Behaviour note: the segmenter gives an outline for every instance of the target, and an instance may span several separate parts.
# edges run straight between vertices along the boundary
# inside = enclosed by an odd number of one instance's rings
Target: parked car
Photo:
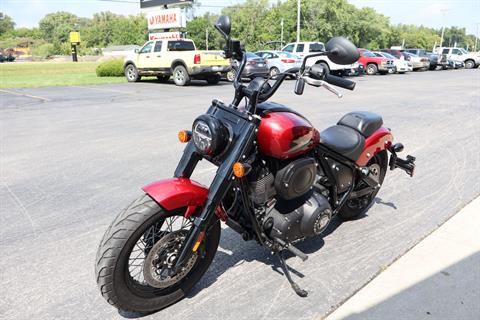
[[[404,52],[405,56],[405,59],[411,63],[414,71],[427,70],[429,69],[430,65],[430,60],[426,57],[421,57],[415,54],[408,52]]]
[[[439,57],[434,55],[429,54],[425,49],[417,48],[408,48],[403,50],[405,51],[403,52],[411,53],[424,58],[428,59],[429,64],[429,68],[430,70],[434,70],[437,68],[438,64]]]
[[[316,64],[321,64],[325,69],[329,73],[335,73],[343,75],[350,72],[357,72],[359,64],[357,63],[346,65],[340,65],[333,62],[326,56],[321,56],[319,57],[314,57],[307,60],[306,65],[309,66]],[[321,42],[297,42],[295,43],[290,43],[285,46],[281,51],[292,53],[302,58],[307,55],[311,54],[325,51],[325,45]]]
[[[0,63],[7,62],[12,62],[17,58],[11,54],[7,54],[5,55],[1,53],[0,54]]]
[[[267,65],[270,71],[270,77],[274,78],[278,73],[282,73],[290,69],[299,69],[302,63],[302,59],[296,55],[286,52],[269,50],[267,51],[259,51],[255,53],[257,55],[261,57],[266,60]]]
[[[381,49],[377,51],[385,52],[390,54],[396,58],[402,60],[408,60],[409,56],[402,50],[398,49]]]
[[[439,54],[432,52],[425,52],[428,56],[430,61],[430,65],[429,70],[435,70],[440,67],[440,68],[444,70],[448,68],[448,60],[447,56],[443,54]]]
[[[142,76],[156,76],[161,81],[167,81],[173,75],[174,83],[179,86],[184,86],[189,84],[192,79],[198,79],[205,80],[210,84],[215,84],[219,82],[222,73],[226,73],[230,68],[229,60],[224,58],[221,51],[201,51],[197,50],[193,41],[188,39],[179,39],[175,40],[166,40],[148,41],[140,50],[136,50],[125,58],[124,68],[125,76],[129,82],[136,82],[140,80]]]
[[[248,78],[253,79],[254,77],[261,76],[267,77],[270,73],[270,69],[268,67],[266,60],[252,52],[247,52],[246,55],[247,62],[245,67],[242,73],[242,78]],[[235,60],[232,60],[232,67],[230,71],[228,71],[226,76],[228,81],[233,82],[237,74],[239,66],[239,62]]]
[[[440,47],[436,49],[437,53],[445,54],[450,59],[457,61],[463,62],[466,69],[477,68],[480,64],[480,53],[470,53],[463,48],[453,47]]]
[[[394,69],[394,62],[392,59],[388,59],[384,57],[379,57],[372,52],[366,49],[360,48],[358,51],[360,55],[358,62],[364,66],[366,71],[366,74],[371,75],[378,73],[382,74],[386,74],[390,72]]]
[[[393,60],[394,64],[394,68],[392,69],[392,73],[398,73],[403,74],[406,72],[408,72],[413,70],[411,63],[406,60],[400,59],[398,59],[392,55],[388,53],[379,51],[375,51],[374,54],[379,57],[382,57]]]

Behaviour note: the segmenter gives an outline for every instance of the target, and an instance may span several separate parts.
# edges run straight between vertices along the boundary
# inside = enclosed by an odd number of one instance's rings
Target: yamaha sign
[[[169,9],[150,11],[147,14],[148,30],[160,29],[181,28],[186,27],[186,19],[180,8],[175,8],[173,9]]]

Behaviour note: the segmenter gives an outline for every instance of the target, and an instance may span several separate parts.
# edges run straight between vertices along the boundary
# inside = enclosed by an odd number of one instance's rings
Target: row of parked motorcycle
[[[413,71],[440,70],[467,68],[478,68],[480,64],[480,53],[469,53],[464,48],[448,47],[436,48],[436,52],[429,52],[424,49],[413,48],[409,49],[392,48],[373,51],[367,49],[359,48],[360,59],[352,65],[337,65],[326,57],[315,58],[307,60],[307,65],[320,64],[332,74],[347,76],[399,73],[402,74]],[[247,64],[242,73],[243,78],[253,78],[259,75],[269,76],[273,78],[278,74],[292,68],[300,68],[303,57],[316,52],[320,52],[326,50],[322,42],[299,42],[288,44],[280,50],[263,50],[255,52],[247,52]],[[234,81],[238,68],[238,62],[232,61],[232,68],[226,75],[227,80]]]

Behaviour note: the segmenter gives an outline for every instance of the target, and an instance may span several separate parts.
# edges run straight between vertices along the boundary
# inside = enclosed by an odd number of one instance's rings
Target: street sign
[[[163,32],[161,33],[150,33],[149,36],[149,41],[160,40],[177,40],[182,38],[182,36],[181,32]]]
[[[81,40],[80,37],[80,33],[76,31],[73,31],[69,33],[70,43],[75,44],[80,44]]]
[[[164,7],[162,6],[173,4],[190,3],[194,1],[192,0],[140,0],[140,8],[145,8],[161,6]]]
[[[147,17],[148,27],[149,30],[157,29],[161,29],[178,28],[186,27],[186,19],[185,15],[180,8],[176,8],[172,9],[168,9],[151,11],[147,13]]]

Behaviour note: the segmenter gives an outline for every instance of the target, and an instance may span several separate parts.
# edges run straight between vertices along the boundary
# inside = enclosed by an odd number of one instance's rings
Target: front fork
[[[412,156],[408,155],[407,155],[406,159],[402,159],[398,157],[397,153],[401,152],[404,148],[403,144],[399,143],[396,143],[388,148],[388,149],[391,153],[389,164],[390,170],[395,170],[393,169],[399,168],[404,171],[409,175],[413,177],[415,169],[415,162],[416,158]]]
[[[218,160],[219,164],[215,177],[210,185],[207,199],[201,213],[194,219],[192,228],[181,248],[179,254],[173,265],[173,269],[176,273],[181,269],[195,251],[197,250],[205,235],[207,228],[216,217],[215,213],[225,195],[230,188],[235,177],[233,174],[233,166],[236,162],[246,158],[255,140],[259,120],[249,116],[249,120],[242,123],[238,123],[231,144],[228,148],[226,157]],[[190,141],[187,146],[180,162],[175,172],[175,177],[180,177],[189,178],[198,162],[201,158],[196,151],[193,141]]]

